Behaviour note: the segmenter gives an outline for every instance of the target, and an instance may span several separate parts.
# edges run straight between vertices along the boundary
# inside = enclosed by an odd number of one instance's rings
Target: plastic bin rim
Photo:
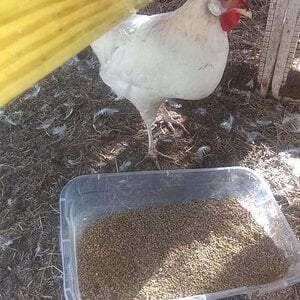
[[[94,177],[106,177],[129,176],[146,175],[163,174],[167,174],[165,175],[180,173],[188,173],[207,172],[226,171],[230,171],[234,170],[243,171],[250,174],[262,183],[267,190],[269,190],[264,178],[261,174],[254,170],[250,168],[241,166],[231,166],[229,167],[224,167],[202,168],[183,169],[165,170],[161,170],[139,171],[121,172],[115,173],[102,173],[86,174],[77,176],[68,181],[63,188],[60,194],[60,200],[65,199],[65,195],[69,188],[78,181],[79,181],[83,178]]]

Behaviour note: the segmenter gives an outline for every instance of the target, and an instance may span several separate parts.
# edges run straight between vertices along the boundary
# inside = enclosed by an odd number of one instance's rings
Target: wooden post
[[[292,67],[297,49],[298,43],[298,42],[300,39],[300,8],[298,14],[298,19],[295,27],[294,34],[292,40],[287,63],[285,71],[283,80],[283,84],[285,84],[287,79],[288,74]]]
[[[294,54],[296,49],[295,44],[296,40],[293,40],[294,36],[296,32],[296,28],[297,20],[300,9],[300,0],[289,0],[288,10],[287,11],[283,29],[281,40],[276,63],[273,75],[272,84],[271,88],[272,94],[275,98],[279,98],[279,92],[281,87],[284,82],[284,77],[287,66],[291,66],[293,61],[289,61],[288,60],[289,56],[291,60],[293,60],[293,56],[290,55],[290,51],[294,51]],[[297,39],[298,42],[299,35]]]
[[[270,5],[262,52],[258,78],[261,85],[261,94],[265,97],[270,90],[273,96],[277,98],[279,97],[279,91],[282,85],[285,81],[289,70],[292,64],[299,37],[300,27],[300,0],[271,0]]]
[[[265,53],[262,53],[261,60],[261,74],[260,78],[261,86],[261,93],[264,98],[269,90],[275,66],[283,29],[283,25],[288,5],[288,0],[271,0],[270,3],[269,13],[266,27],[265,31],[265,35],[264,42],[263,46],[265,50]]]

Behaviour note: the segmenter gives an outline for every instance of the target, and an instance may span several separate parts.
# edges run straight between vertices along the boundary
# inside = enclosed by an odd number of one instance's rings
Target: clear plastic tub
[[[211,300],[241,294],[246,294],[250,295],[254,293],[262,294],[292,285],[300,281],[300,245],[282,213],[268,186],[261,176],[249,169],[240,167],[233,167],[229,168],[205,169],[162,171],[139,172],[87,175],[78,177],[69,182],[62,191],[60,201],[60,231],[62,258],[64,275],[64,292],[67,300],[80,300],[80,293],[78,284],[76,250],[76,246],[84,229],[95,220],[114,213],[135,208],[154,206],[169,203],[175,203],[205,199],[220,199],[226,197],[236,197],[244,207],[249,210],[254,218],[265,230],[279,248],[283,250],[290,264],[289,270],[285,277],[269,284],[258,286],[244,287],[203,295],[197,295],[180,299]]]

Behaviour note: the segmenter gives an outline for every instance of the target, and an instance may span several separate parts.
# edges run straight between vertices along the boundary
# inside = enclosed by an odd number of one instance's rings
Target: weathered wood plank
[[[261,85],[262,82],[262,79],[264,75],[265,69],[265,64],[267,55],[268,47],[270,39],[271,31],[267,31],[265,30],[264,34],[263,45],[262,52],[261,50],[260,57],[260,63],[258,73],[258,81]],[[274,17],[276,5],[276,1],[278,0],[270,0],[269,9],[266,27],[269,25],[272,27],[272,25]]]
[[[290,50],[292,47],[296,48],[293,42],[294,42],[293,38],[296,33],[295,32],[298,16],[300,9],[300,0],[288,0],[288,7],[285,18],[284,23],[281,39],[274,70],[273,75],[271,88],[272,94],[275,98],[279,98],[279,92],[284,80],[284,76],[287,65],[290,65],[290,62],[288,61]]]
[[[288,2],[290,1],[284,0],[271,0],[269,11],[268,21],[267,22],[267,26],[271,24],[271,32],[266,31],[265,37],[268,45],[266,51],[266,57],[261,66],[262,69],[261,74],[261,95],[266,96],[268,92],[270,87],[275,66],[282,35],[284,21],[288,7]],[[267,38],[269,34],[269,39]]]
[[[297,23],[295,27],[294,34],[291,44],[290,49],[288,60],[288,62],[286,66],[284,74],[283,83],[284,84],[286,83],[287,77],[289,72],[292,67],[293,63],[296,54],[299,38],[300,40],[300,8],[299,10]]]

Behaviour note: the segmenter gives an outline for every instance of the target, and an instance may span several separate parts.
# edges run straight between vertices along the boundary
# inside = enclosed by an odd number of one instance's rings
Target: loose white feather
[[[62,137],[66,134],[67,128],[67,126],[65,125],[61,126],[59,126],[52,129],[53,136],[54,135],[56,135]]]
[[[62,96],[66,94],[65,93],[64,91],[55,91],[54,96],[54,98],[57,98]]]
[[[119,169],[120,172],[124,172],[124,171],[128,170],[128,169],[132,164],[132,162],[127,160],[125,160],[118,169]]]
[[[196,112],[200,114],[202,116],[206,115],[207,111],[205,108],[199,107],[196,109]]]
[[[256,131],[247,132],[249,131],[243,131],[247,142],[253,144],[258,140],[256,139],[263,137],[260,132]]]
[[[78,56],[75,56],[73,57],[66,62],[66,65],[70,66],[77,65],[79,63],[80,59],[79,60]]]
[[[47,119],[43,121],[42,121],[40,125],[35,128],[39,129],[46,129],[50,127],[53,123],[54,122],[54,118],[50,118],[52,119]]]
[[[282,122],[283,126],[289,131],[293,133],[300,133],[300,114],[292,114],[285,116]]]
[[[203,146],[199,147],[199,148],[196,153],[196,155],[199,160],[203,160],[208,154],[211,150],[212,149],[208,146]]]
[[[30,91],[26,93],[24,97],[24,100],[26,100],[37,97],[41,89],[40,85],[38,84],[36,84],[29,90]]]
[[[233,127],[234,119],[234,117],[230,114],[229,118],[228,119],[223,121],[220,125],[220,127],[227,131],[229,133],[230,133]]]
[[[9,246],[13,244],[13,241],[12,240],[8,240],[1,236],[0,237],[0,249],[3,251],[5,251]]]
[[[94,119],[98,117],[99,116],[112,116],[114,114],[119,112],[119,109],[112,107],[105,107],[103,108],[96,113],[94,115]]]
[[[170,100],[168,100],[167,103],[168,103],[170,107],[177,109],[181,108],[182,106],[182,104],[178,103],[176,100],[172,99]]]
[[[17,111],[9,114],[5,114],[4,110],[0,110],[0,122],[8,124],[14,126],[20,125],[22,121],[23,112],[21,111]]]
[[[273,122],[272,121],[264,120],[258,120],[256,121],[257,125],[262,126],[267,126],[272,124]]]

